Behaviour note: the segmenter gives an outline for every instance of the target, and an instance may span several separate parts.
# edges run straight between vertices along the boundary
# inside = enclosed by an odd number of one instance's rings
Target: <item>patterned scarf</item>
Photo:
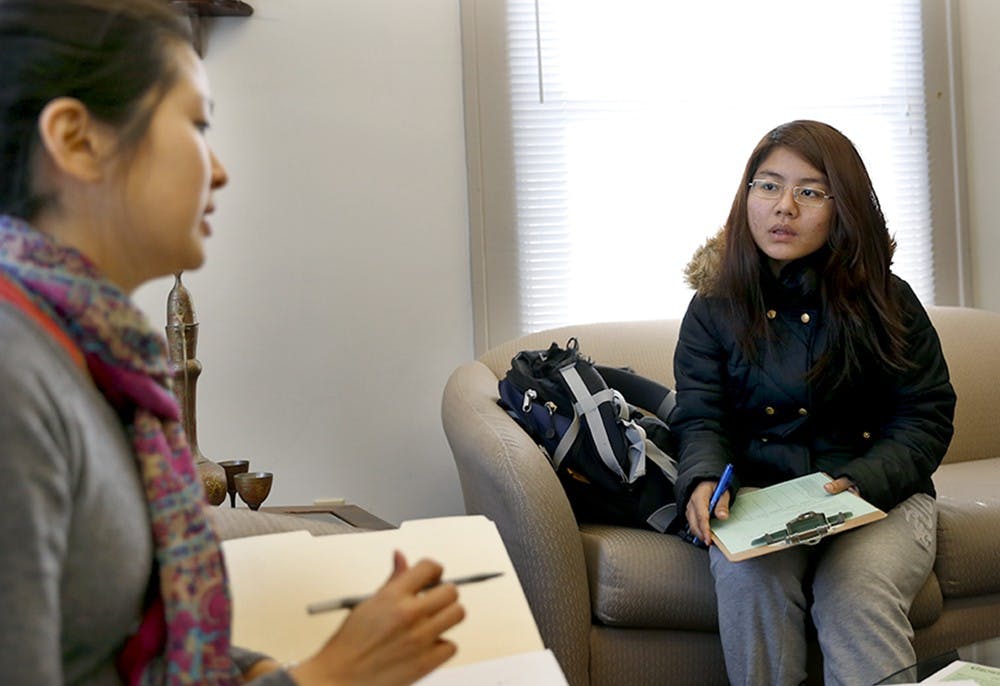
[[[178,402],[170,391],[164,342],[124,292],[100,275],[94,265],[78,251],[57,244],[20,220],[0,215],[0,280],[6,279],[28,302],[56,323],[82,353],[92,379],[126,426],[148,501],[158,575],[153,581],[159,592],[148,605],[139,630],[128,639],[118,661],[119,671],[127,684],[234,684],[240,681],[230,657],[230,603],[220,546],[204,512],[204,496],[180,421]]]

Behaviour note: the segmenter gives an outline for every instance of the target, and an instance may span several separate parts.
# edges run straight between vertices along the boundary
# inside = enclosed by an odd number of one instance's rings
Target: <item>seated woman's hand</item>
[[[456,645],[440,636],[459,622],[466,616],[464,609],[458,602],[458,591],[453,584],[438,584],[443,570],[440,564],[424,559],[410,568],[400,552],[394,554],[394,570],[389,579],[372,598],[358,605],[318,654],[291,670],[292,677],[300,684],[387,686],[410,684],[429,673],[456,653]]]
[[[709,511],[710,500],[718,482],[713,480],[699,482],[693,490],[686,506],[685,514],[691,533],[707,545],[711,545],[710,520],[712,515]],[[730,496],[728,490],[721,495],[715,509],[715,516],[720,519],[727,519],[729,512],[728,508]]]
[[[845,491],[849,491],[855,495],[859,495],[859,489],[848,477],[840,477],[825,484],[824,487],[827,493],[836,494]]]

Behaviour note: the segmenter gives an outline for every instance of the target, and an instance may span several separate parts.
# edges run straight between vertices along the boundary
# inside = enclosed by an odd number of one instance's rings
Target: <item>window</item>
[[[716,0],[696,3],[650,2],[646,0],[508,0],[492,20],[503,25],[502,37],[485,34],[487,3],[476,3],[464,30],[476,50],[477,85],[466,104],[474,104],[470,159],[481,170],[480,185],[473,184],[473,245],[482,257],[477,290],[477,347],[483,348],[522,333],[570,323],[681,316],[693,292],[683,283],[683,269],[694,250],[724,223],[746,159],[759,138],[777,123],[800,118],[818,119],[834,125],[854,141],[867,165],[898,247],[894,267],[927,305],[936,301],[936,264],[925,58],[925,21],[920,0],[844,0],[834,3],[776,0],[766,4]],[[508,141],[509,149],[493,155],[505,164],[492,164],[485,138],[496,135]],[[481,59],[490,49],[505,55],[502,68]],[[501,86],[504,112],[494,111]]]

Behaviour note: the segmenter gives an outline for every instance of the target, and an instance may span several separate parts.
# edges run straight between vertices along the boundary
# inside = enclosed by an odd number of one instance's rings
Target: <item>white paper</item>
[[[467,618],[444,635],[456,643],[459,652],[445,664],[454,666],[545,649],[512,564],[494,523],[482,516],[458,516],[409,521],[392,530],[319,536],[300,531],[227,540],[222,543],[233,601],[233,645],[264,652],[280,662],[301,660],[312,655],[324,644],[348,614],[346,609],[309,616],[305,608],[311,603],[337,597],[371,593],[381,586],[391,573],[393,550],[401,550],[411,564],[426,556],[443,564],[445,578],[497,571],[505,572],[500,578],[457,587]]]
[[[920,682],[922,684],[947,683],[952,686],[1000,686],[1000,668],[991,667],[961,660],[956,660]]]
[[[519,654],[456,667],[439,669],[417,682],[415,686],[569,686],[552,652],[547,650]]]

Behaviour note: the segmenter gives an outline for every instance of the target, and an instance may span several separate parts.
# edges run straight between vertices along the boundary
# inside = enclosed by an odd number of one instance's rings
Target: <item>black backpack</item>
[[[577,339],[571,338],[564,349],[553,343],[547,350],[519,352],[512,360],[511,368],[499,383],[500,406],[544,449],[564,488],[578,520],[668,531],[676,516],[673,486],[677,474],[675,437],[669,430],[669,418],[675,404],[673,390],[628,369],[597,365],[579,353]]]

